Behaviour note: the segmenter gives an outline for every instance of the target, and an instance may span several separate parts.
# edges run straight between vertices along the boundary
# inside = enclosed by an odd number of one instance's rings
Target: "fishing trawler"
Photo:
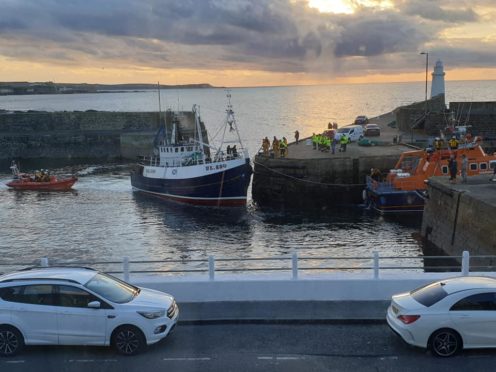
[[[457,170],[461,169],[462,154],[467,157],[468,163],[467,177],[484,174],[491,175],[496,164],[496,154],[487,155],[475,139],[474,142],[462,145],[456,150],[448,149],[432,150],[434,149],[410,151],[404,152],[393,169],[388,172],[385,181],[376,176],[367,176],[364,197],[367,205],[382,214],[401,213],[414,213],[423,212],[428,178],[434,176],[447,176],[449,172],[448,162],[451,156],[454,156],[457,162]]]
[[[227,94],[228,102],[225,121],[217,133],[221,136],[219,145],[215,147],[209,143],[208,136],[200,116],[200,106],[194,105],[191,112],[168,112],[164,125],[159,130],[155,139],[156,146],[155,153],[151,156],[142,158],[131,174],[131,184],[134,191],[151,195],[161,198],[189,204],[211,206],[241,206],[246,205],[247,191],[252,172],[249,155],[241,140],[231,103],[231,95]],[[184,130],[180,135],[178,130],[182,120],[187,120],[188,116],[194,118],[193,129],[189,136]]]

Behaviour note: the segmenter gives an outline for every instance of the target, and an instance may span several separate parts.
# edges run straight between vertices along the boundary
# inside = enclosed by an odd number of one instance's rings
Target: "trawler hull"
[[[177,168],[169,167],[139,165],[131,174],[131,184],[134,191],[151,195],[160,198],[194,205],[215,206],[246,206],[247,192],[252,172],[252,168],[248,158],[217,163],[209,163]]]

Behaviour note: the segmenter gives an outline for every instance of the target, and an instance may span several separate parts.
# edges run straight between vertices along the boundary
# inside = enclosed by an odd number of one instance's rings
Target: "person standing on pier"
[[[297,129],[294,134],[296,145],[299,143],[299,132]]]
[[[269,141],[268,137],[265,137],[262,142],[262,145],[263,153],[265,156],[269,156],[270,143],[270,139]]]
[[[279,144],[279,140],[278,140],[275,135],[273,138],[272,147],[274,157],[275,157],[279,156],[280,149]]]
[[[281,158],[285,158],[287,155],[287,149],[288,147],[287,140],[284,136],[280,142],[279,141],[280,152],[280,156]]]
[[[346,152],[346,148],[348,143],[348,138],[346,134],[343,134],[340,139],[340,146],[341,144],[340,152]]]

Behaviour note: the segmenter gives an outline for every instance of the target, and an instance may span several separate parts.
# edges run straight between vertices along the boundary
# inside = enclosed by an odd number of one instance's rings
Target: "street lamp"
[[[429,53],[427,52],[421,52],[420,55],[425,55],[426,57],[425,77],[425,96],[424,115],[424,127],[427,120],[427,102],[428,82],[428,61]],[[412,138],[411,139],[413,143],[413,128],[411,134]]]
[[[427,114],[427,101],[428,83],[428,65],[429,53],[427,52],[421,52],[420,55],[425,55],[426,57],[425,77],[425,114]]]

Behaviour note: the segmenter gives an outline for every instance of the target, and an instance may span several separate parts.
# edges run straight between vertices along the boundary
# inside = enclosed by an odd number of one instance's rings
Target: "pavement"
[[[199,302],[179,303],[180,311],[180,322],[185,323],[197,324],[206,323],[210,324],[235,323],[345,323],[368,322],[384,322],[389,301],[251,301],[222,301],[220,302]]]
[[[461,177],[457,176],[457,183],[454,184],[450,182],[448,176],[438,176],[430,178],[432,181],[443,185],[449,189],[453,189],[459,192],[467,192],[474,198],[481,200],[485,203],[493,207],[496,207],[496,180],[492,174],[487,174],[485,175],[480,175],[467,177],[467,182],[465,183],[461,182]]]

